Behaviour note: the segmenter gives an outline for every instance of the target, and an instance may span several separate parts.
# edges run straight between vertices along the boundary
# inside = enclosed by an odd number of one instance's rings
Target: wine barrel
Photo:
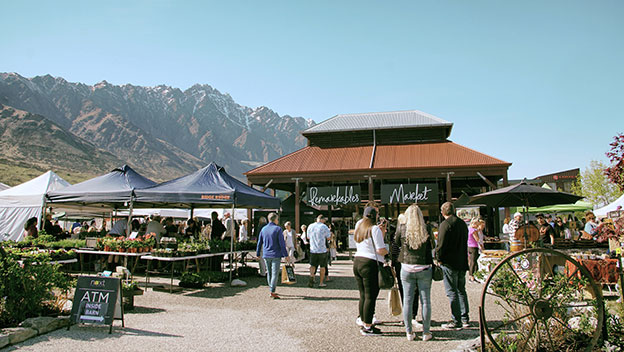
[[[525,233],[527,242],[534,242],[539,240],[540,236],[538,228],[534,224],[531,223],[520,226],[515,232],[514,235],[514,239],[520,241],[524,243],[525,237]]]
[[[510,250],[511,252],[515,252],[522,251],[524,248],[524,241],[522,240],[511,239],[510,242]]]

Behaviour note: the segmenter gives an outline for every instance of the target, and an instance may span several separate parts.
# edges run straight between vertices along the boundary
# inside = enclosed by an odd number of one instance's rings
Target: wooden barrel
[[[524,241],[520,240],[517,240],[512,238],[510,241],[510,250],[511,252],[515,252],[522,251],[524,248]]]

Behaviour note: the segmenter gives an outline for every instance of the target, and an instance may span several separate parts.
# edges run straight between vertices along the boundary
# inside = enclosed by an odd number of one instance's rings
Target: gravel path
[[[217,285],[201,290],[188,289],[174,294],[149,290],[142,296],[135,296],[135,310],[125,314],[125,328],[121,328],[121,321],[116,321],[113,333],[109,336],[107,326],[73,326],[70,331],[62,329],[10,347],[5,350],[36,351],[147,351],[281,351],[371,351],[375,350],[408,351],[447,351],[456,349],[463,342],[478,337],[477,310],[481,284],[467,283],[471,312],[471,328],[460,331],[446,331],[439,326],[450,319],[450,308],[441,282],[434,282],[432,289],[432,332],[435,338],[429,342],[407,341],[403,327],[398,324],[400,318],[389,315],[387,305],[388,290],[382,290],[377,303],[377,318],[384,322],[380,327],[384,335],[379,337],[362,337],[355,323],[357,313],[358,293],[352,271],[352,261],[338,260],[330,268],[332,279],[324,289],[306,287],[308,264],[297,264],[298,284],[290,286],[279,285],[277,291],[283,298],[279,300],[271,300],[264,277],[245,278],[249,286],[240,288]]]

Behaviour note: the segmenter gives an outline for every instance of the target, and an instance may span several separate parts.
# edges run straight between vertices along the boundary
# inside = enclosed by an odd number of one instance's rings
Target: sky
[[[196,83],[207,84],[231,96],[239,104],[252,107],[267,106],[281,115],[299,116],[321,122],[337,114],[417,109],[454,123],[450,140],[513,164],[509,170],[509,179],[531,178],[548,173],[589,166],[591,160],[607,161],[605,155],[614,136],[624,131],[624,20],[624,1],[617,0],[427,1],[270,1],[56,1],[0,0],[0,72],[16,72],[27,77],[48,74],[91,85],[106,79],[109,83],[149,86],[164,84],[185,90]]]

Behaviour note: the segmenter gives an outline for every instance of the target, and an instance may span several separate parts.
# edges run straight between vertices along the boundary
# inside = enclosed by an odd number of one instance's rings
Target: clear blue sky
[[[0,34],[0,72],[15,72],[28,77],[47,74],[89,84],[105,80],[115,84],[153,85],[164,84],[185,89],[196,83],[208,84],[231,95],[239,104],[255,107],[265,105],[281,114],[310,118],[318,122],[340,113],[418,109],[455,123],[451,137],[455,142],[512,163],[510,178],[530,177],[577,167],[586,168],[592,159],[602,160],[615,133],[624,131],[624,1],[561,0],[483,1],[176,1],[21,1],[0,0],[2,27]]]

